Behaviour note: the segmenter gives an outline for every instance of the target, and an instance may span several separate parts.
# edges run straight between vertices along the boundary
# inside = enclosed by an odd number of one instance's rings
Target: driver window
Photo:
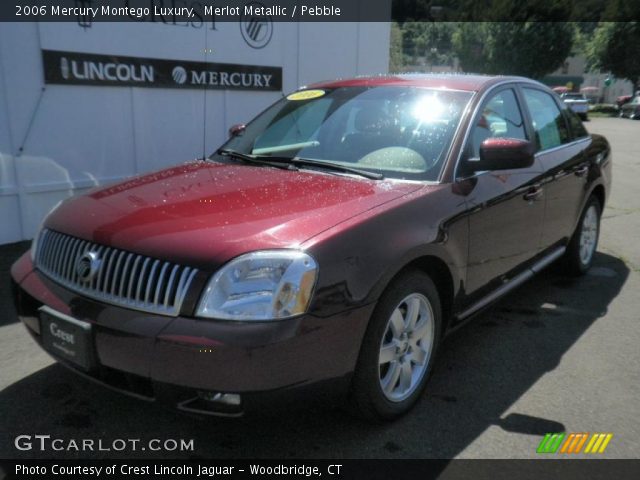
[[[474,126],[467,147],[467,158],[479,158],[479,154],[480,146],[485,139],[496,137],[512,138],[526,140],[523,118],[520,111],[515,95],[512,89],[507,89],[501,91],[485,103],[481,113]]]

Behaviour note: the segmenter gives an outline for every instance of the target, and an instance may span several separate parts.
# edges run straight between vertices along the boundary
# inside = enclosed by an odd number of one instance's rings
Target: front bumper
[[[259,397],[280,399],[294,389],[316,391],[316,386],[327,386],[322,391],[344,390],[355,367],[360,345],[374,305],[357,308],[326,318],[305,315],[284,321],[247,323],[155,315],[106,304],[83,297],[56,284],[33,269],[29,255],[25,254],[12,268],[18,316],[41,347],[39,309],[43,304],[60,313],[91,324],[91,338],[96,364],[89,372],[82,372],[71,363],[57,358],[63,364],[115,389],[146,399],[167,401],[180,408],[203,392],[240,394],[242,401],[241,413],[253,403],[262,403]],[[229,413],[225,406],[220,413]]]

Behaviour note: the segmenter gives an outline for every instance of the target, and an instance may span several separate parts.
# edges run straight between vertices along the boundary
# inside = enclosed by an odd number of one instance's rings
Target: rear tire
[[[602,208],[598,199],[592,195],[588,200],[579,219],[578,225],[570,241],[564,256],[564,265],[568,274],[575,276],[583,275],[588,271],[592,264],[597,248],[600,229],[600,223]]]
[[[409,411],[419,398],[431,373],[440,337],[442,321],[442,311],[438,291],[429,276],[419,270],[411,270],[402,274],[391,283],[381,297],[370,320],[362,345],[351,388],[350,405],[353,412],[359,416],[371,421],[393,420]]]

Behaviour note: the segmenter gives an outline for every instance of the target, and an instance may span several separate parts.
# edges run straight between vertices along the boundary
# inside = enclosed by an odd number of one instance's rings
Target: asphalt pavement
[[[8,265],[29,246],[26,242],[0,248],[0,458],[127,458],[283,458],[536,458],[536,448],[546,432],[606,432],[614,435],[602,458],[638,458],[640,451],[640,199],[640,122],[615,118],[595,118],[586,124],[590,132],[606,134],[612,145],[614,158],[613,191],[604,214],[600,244],[593,270],[581,279],[567,278],[553,266],[514,292],[445,341],[427,391],[410,414],[393,423],[372,426],[350,416],[337,407],[303,406],[286,414],[270,412],[242,419],[193,418],[115,393],[85,380],[62,368],[36,346],[20,323],[16,322],[9,300]],[[115,439],[193,439],[193,451],[65,451],[17,450],[14,445],[15,436],[45,434],[66,440],[103,439],[108,446]]]

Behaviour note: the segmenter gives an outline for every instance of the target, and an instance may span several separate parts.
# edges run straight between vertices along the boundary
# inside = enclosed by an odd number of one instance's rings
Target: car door
[[[543,192],[540,183],[542,168],[536,160],[531,167],[518,169],[478,172],[463,181],[472,186],[466,197],[469,219],[469,249],[466,280],[467,294],[480,296],[486,291],[507,280],[518,272],[522,264],[536,255],[539,250],[544,212]],[[464,177],[465,163],[479,156],[479,147],[483,140],[492,137],[503,137],[530,140],[519,99],[514,85],[491,93],[478,111],[473,121],[465,147],[460,169]]]
[[[545,172],[542,182],[545,193],[545,205],[544,224],[541,242],[542,250],[567,240],[573,234],[584,198],[588,172],[588,163],[584,153],[590,142],[589,136],[584,129],[578,129],[581,123],[577,116],[574,120],[575,124],[573,134],[568,123],[569,118],[573,118],[576,114],[554,98],[550,93],[532,86],[523,86],[522,90],[524,101],[534,133],[537,151],[536,156]]]

